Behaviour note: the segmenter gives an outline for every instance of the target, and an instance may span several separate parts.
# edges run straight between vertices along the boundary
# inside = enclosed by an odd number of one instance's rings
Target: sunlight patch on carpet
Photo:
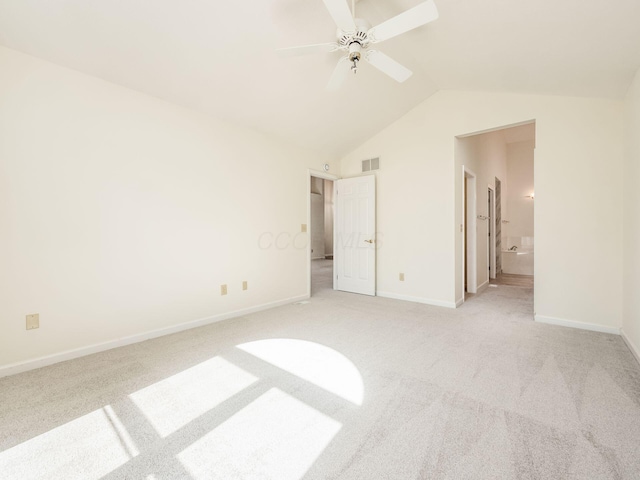
[[[128,395],[138,407],[160,435],[164,438],[235,395],[257,381],[256,377],[220,357],[215,357]]]
[[[5,451],[0,452],[0,477],[24,480],[58,478],[68,480],[96,480],[128,462],[138,451],[133,442],[110,406],[106,406],[44,433]]]
[[[335,350],[317,343],[293,339],[267,339],[237,345],[238,348],[294,375],[318,386],[357,405],[362,405],[364,388],[362,378],[357,368],[348,358]]]
[[[301,479],[342,427],[340,423],[276,388],[272,388],[224,422],[182,451],[176,456],[194,480],[209,479],[254,478],[259,479],[296,480]]]

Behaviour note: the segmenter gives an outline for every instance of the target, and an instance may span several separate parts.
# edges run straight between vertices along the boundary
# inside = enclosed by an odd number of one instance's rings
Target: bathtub
[[[533,249],[527,249],[526,247],[521,250],[519,249],[515,251],[507,250],[502,250],[502,273],[524,275],[534,275],[534,254]]]

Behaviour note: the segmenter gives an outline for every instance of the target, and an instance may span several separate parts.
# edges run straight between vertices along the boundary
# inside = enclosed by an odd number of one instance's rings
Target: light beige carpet
[[[87,357],[0,380],[0,479],[9,479],[303,479],[640,479],[640,367],[619,337],[532,322],[532,289],[506,286],[491,287],[456,310],[330,291],[330,263],[318,262],[310,303],[291,305]]]

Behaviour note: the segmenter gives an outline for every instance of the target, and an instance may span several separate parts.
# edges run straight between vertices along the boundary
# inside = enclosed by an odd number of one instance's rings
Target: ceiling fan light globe
[[[362,46],[357,42],[354,42],[349,45],[349,58],[352,62],[354,59],[358,60],[360,59],[362,50]]]

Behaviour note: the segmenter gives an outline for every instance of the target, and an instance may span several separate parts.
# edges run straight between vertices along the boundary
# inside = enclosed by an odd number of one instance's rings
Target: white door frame
[[[335,181],[339,179],[339,177],[325,172],[308,169],[306,177],[306,206],[307,212],[306,216],[307,234],[307,253],[306,257],[307,273],[306,277],[307,281],[306,297],[310,299],[311,293],[311,239],[310,235],[311,211],[311,198],[310,185],[312,177]],[[335,275],[333,275],[333,288],[336,289],[336,282]],[[333,203],[335,206],[335,187],[333,190]],[[335,245],[335,215],[334,213],[334,247]]]
[[[463,165],[462,168],[462,211],[463,219],[466,225],[462,233],[462,276],[461,280],[462,284],[462,296],[464,302],[465,296],[465,273],[468,263],[467,282],[468,293],[477,293],[477,220],[476,214],[477,208],[477,201],[476,184],[477,176],[473,171]],[[469,209],[467,209],[467,200],[464,185],[465,178],[467,178],[467,193],[470,198]],[[466,232],[466,253],[465,250],[465,230]]]
[[[492,192],[489,197],[490,207],[488,214],[489,229],[490,233],[488,240],[489,244],[488,253],[489,257],[488,261],[489,275],[489,279],[496,279],[496,238],[495,209],[495,187],[491,185],[488,185],[488,190]]]

